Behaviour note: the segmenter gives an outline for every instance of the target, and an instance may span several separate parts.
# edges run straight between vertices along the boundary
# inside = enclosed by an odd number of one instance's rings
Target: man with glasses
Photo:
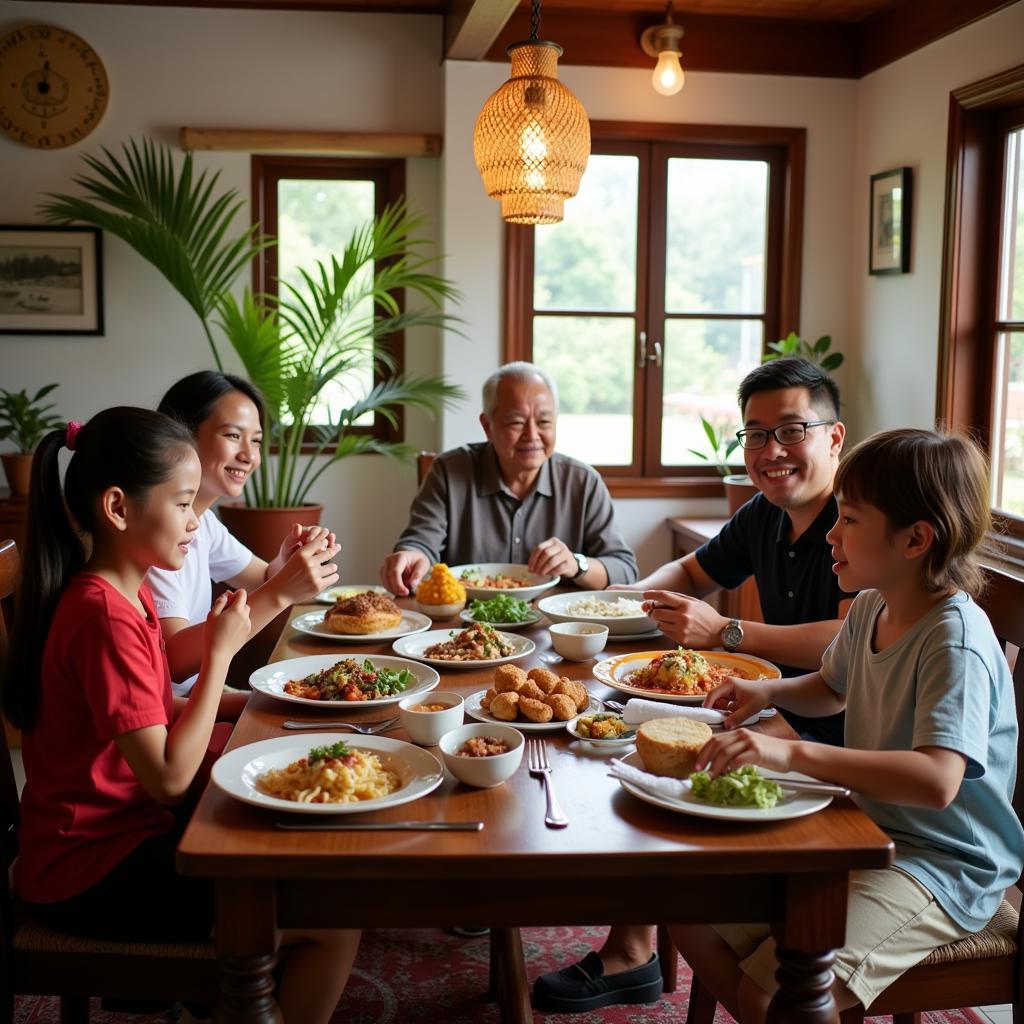
[[[746,376],[737,391],[744,427],[738,432],[747,472],[760,492],[729,520],[718,535],[684,558],[671,562],[625,590],[644,589],[644,599],[656,603],[650,613],[667,637],[688,648],[748,651],[776,663],[787,677],[820,667],[822,654],[837,634],[852,598],[840,590],[826,534],[839,517],[832,486],[846,431],[839,417],[839,391],[834,381],[815,364],[803,359],[783,358],[760,365]],[[578,964],[539,977],[533,990],[536,1007],[559,1012],[583,1012],[614,1003],[653,1002],[661,995],[660,965],[652,947],[650,926],[613,926],[600,954],[591,952]],[[754,576],[765,622],[757,623],[725,618],[702,598],[719,588],[732,589]],[[792,727],[804,737],[843,745],[843,714],[821,719],[808,719],[785,712]]]

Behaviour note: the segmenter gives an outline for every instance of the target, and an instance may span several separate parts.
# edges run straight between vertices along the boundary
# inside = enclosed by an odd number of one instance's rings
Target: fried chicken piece
[[[521,699],[527,698],[543,702],[547,694],[538,684],[529,679],[518,692]]]
[[[518,703],[518,707],[524,717],[533,722],[544,723],[551,721],[553,714],[553,709],[549,706],[541,701],[528,698],[521,698]]]
[[[497,693],[512,692],[518,692],[528,681],[527,675],[520,667],[506,663],[496,668],[494,674],[494,688]]]
[[[490,714],[496,719],[503,721],[514,721],[517,716],[517,710],[519,703],[519,695],[512,691],[506,691],[494,697],[490,705]]]
[[[530,670],[527,674],[528,678],[536,683],[545,694],[550,694],[560,679],[555,673],[543,668],[538,667]]]
[[[582,712],[589,705],[589,692],[583,683],[571,680],[566,677],[561,677],[552,691],[551,695],[564,694],[570,697],[574,702],[578,712]]]
[[[483,697],[481,699],[481,707],[485,710],[489,709],[492,701],[497,695],[495,690],[492,688],[487,690]]]
[[[551,708],[554,720],[563,721],[568,721],[576,716],[577,712],[577,707],[572,698],[568,694],[551,694],[546,698],[545,703]]]

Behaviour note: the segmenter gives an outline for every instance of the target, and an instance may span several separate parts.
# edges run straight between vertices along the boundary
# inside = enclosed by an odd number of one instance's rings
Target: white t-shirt
[[[212,510],[208,509],[199,518],[199,526],[194,535],[182,568],[176,571],[151,569],[145,578],[153,594],[155,610],[159,618],[183,618],[191,625],[205,621],[212,605],[212,582],[222,582],[237,576],[250,564],[254,554],[230,534]],[[171,683],[175,694],[184,695],[189,693],[197,679],[195,675],[185,681]]]

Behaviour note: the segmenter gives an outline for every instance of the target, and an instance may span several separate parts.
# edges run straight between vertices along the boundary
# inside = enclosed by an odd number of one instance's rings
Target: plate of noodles
[[[781,671],[771,663],[751,655],[721,651],[697,651],[684,648],[672,650],[637,652],[607,658],[596,664],[593,670],[593,677],[622,692],[650,699],[676,703],[700,704],[711,690],[730,676],[756,680],[781,678]]]
[[[354,736],[348,733],[317,733],[312,735],[277,737],[235,748],[216,761],[210,775],[215,785],[231,797],[259,807],[308,814],[347,814],[384,809],[413,801],[435,790],[445,778],[442,764],[432,753],[409,743],[380,736]]]

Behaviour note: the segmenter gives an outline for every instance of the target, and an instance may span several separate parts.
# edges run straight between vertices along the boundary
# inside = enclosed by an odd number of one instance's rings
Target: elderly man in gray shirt
[[[637,562],[616,525],[610,495],[600,475],[587,464],[555,452],[557,388],[548,374],[531,363],[513,362],[499,368],[483,385],[483,411],[479,419],[488,440],[447,451],[436,459],[413,504],[409,524],[381,568],[381,580],[388,589],[400,596],[410,593],[435,561],[457,564],[488,561],[527,564],[531,571],[542,575],[557,574],[586,589],[602,589],[611,583],[631,583],[638,578]]]

